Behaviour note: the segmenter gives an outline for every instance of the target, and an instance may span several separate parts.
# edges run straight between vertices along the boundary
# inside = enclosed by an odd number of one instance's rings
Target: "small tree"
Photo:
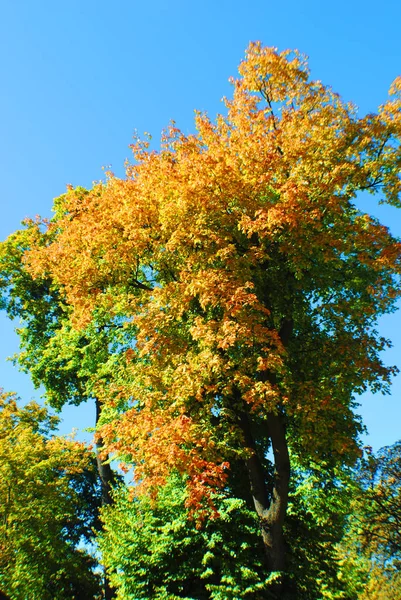
[[[85,548],[93,542],[93,534],[99,502],[99,496],[94,457],[83,445],[71,439],[52,436],[58,421],[33,401],[20,409],[14,395],[2,393],[0,397],[0,588],[15,600],[24,600],[28,597],[33,600],[85,600],[100,596],[100,581],[94,570],[96,562]]]
[[[343,578],[348,581],[349,587],[358,590],[358,599],[391,600],[401,600],[401,441],[391,446],[382,448],[376,455],[368,448],[358,466],[347,533],[340,546],[340,554],[343,564]]]

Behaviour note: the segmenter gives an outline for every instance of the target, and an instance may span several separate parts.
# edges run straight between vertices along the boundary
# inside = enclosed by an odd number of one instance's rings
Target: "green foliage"
[[[25,228],[15,232],[5,241],[0,244],[0,307],[5,309],[10,319],[19,319],[18,333],[21,352],[14,357],[14,362],[24,371],[29,373],[35,386],[44,386],[46,399],[49,405],[60,411],[64,404],[78,404],[95,396],[94,387],[99,378],[107,379],[108,373],[107,363],[111,352],[124,349],[125,341],[123,328],[110,317],[99,312],[93,324],[84,330],[77,330],[71,321],[71,311],[65,301],[63,292],[54,280],[46,273],[35,278],[26,267],[24,256],[34,246],[45,246],[51,237],[48,232],[43,232],[39,224],[28,220],[25,224]]]
[[[242,598],[257,599],[268,587],[263,570],[263,555],[256,517],[243,500],[219,495],[214,499],[221,518],[208,520],[201,525],[194,519],[188,521],[188,512],[185,507],[186,493],[184,483],[180,477],[174,475],[161,490],[155,503],[143,496],[130,502],[128,490],[120,488],[116,494],[115,504],[102,510],[103,530],[99,540],[104,563],[110,575],[111,582],[118,590],[117,598],[127,600],[143,598],[174,598],[223,600]]]
[[[205,521],[198,529],[196,520],[189,520],[185,502],[187,495],[183,480],[176,476],[171,478],[153,503],[146,496],[130,500],[128,490],[122,487],[116,492],[115,504],[102,511],[103,531],[99,540],[104,563],[117,590],[117,599],[131,600],[142,598],[183,598],[194,600],[212,599],[217,600],[251,598],[270,598],[269,588],[273,578],[266,576],[257,518],[245,500],[220,493],[214,498],[220,517]],[[349,583],[347,579],[339,577],[342,563],[335,548],[342,538],[351,500],[349,475],[337,471],[330,476],[321,469],[307,474],[298,472],[290,499],[286,531],[289,555],[288,576],[281,598],[288,600],[357,599],[355,594],[348,595]]]
[[[88,546],[92,541],[99,501],[94,457],[86,448],[72,439],[51,436],[58,421],[49,415],[46,409],[33,402],[22,408],[18,407],[15,396],[11,394],[1,394],[0,399],[0,587],[14,600],[86,600],[97,597],[99,592],[99,581],[94,572],[96,562],[88,552]]]
[[[369,448],[358,466],[354,483],[352,502],[350,507],[347,531],[339,547],[339,555],[342,564],[341,575],[350,594],[353,593],[360,600],[399,600],[401,596],[401,469],[401,442],[397,442],[394,446],[382,448],[375,456]]]
[[[339,577],[341,564],[337,552],[337,545],[343,537],[350,508],[353,487],[350,470],[332,470],[314,465],[314,469],[307,472],[298,471],[294,473],[286,526],[286,537],[289,542],[288,555],[288,569],[290,581],[289,587],[294,599],[315,600],[346,598],[350,600],[355,597],[346,595],[346,585]]]

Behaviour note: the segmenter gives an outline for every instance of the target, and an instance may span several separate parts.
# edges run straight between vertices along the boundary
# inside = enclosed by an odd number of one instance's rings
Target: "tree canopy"
[[[252,499],[262,537],[265,567],[276,594],[280,594],[288,561],[284,534],[292,467],[333,470],[353,463],[359,455],[360,420],[355,414],[356,396],[367,389],[387,393],[395,367],[385,365],[380,354],[390,343],[377,332],[378,317],[394,310],[400,294],[401,244],[385,226],[363,209],[363,192],[378,193],[380,201],[399,207],[401,186],[401,77],[392,84],[389,100],[375,113],[360,117],[352,104],[344,102],[331,88],[311,79],[305,57],[298,52],[282,51],[252,43],[233,83],[233,98],[225,101],[225,113],[212,122],[205,113],[196,113],[196,134],[186,136],[172,123],[163,136],[160,151],[152,150],[148,140],[133,143],[134,162],[127,165],[124,179],[110,174],[90,190],[70,187],[55,203],[52,221],[31,221],[4,246],[2,283],[7,311],[23,317],[22,339],[27,351],[20,359],[58,403],[63,396],[77,402],[86,397],[96,397],[101,414],[97,432],[104,452],[114,454],[134,475],[132,494],[154,497],[174,471],[186,478],[185,506],[200,525],[207,515],[219,517],[215,497],[229,486],[233,470],[242,465],[243,496]],[[30,326],[39,324],[38,337]]]

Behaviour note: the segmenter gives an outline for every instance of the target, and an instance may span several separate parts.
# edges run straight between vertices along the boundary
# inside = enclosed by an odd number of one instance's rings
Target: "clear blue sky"
[[[347,100],[353,100],[363,113],[372,111],[385,100],[390,83],[401,71],[401,47],[400,40],[401,0],[362,0],[327,2],[315,0],[278,2],[269,0],[238,1],[224,0],[193,2],[186,0],[155,0],[151,2],[116,0],[112,3],[101,0],[0,0],[1,93],[0,98],[0,199],[1,205],[0,240],[18,228],[22,218],[39,214],[49,217],[53,198],[64,192],[66,184],[90,186],[92,181],[102,178],[102,166],[110,166],[121,175],[133,131],[149,131],[156,140],[171,118],[185,131],[193,130],[193,109],[205,110],[212,116],[221,109],[220,97],[230,94],[228,76],[233,75],[249,41],[258,40],[281,49],[296,48],[309,55],[312,77],[329,84]],[[401,438],[401,375],[394,384],[392,398],[364,396],[361,411],[371,434],[366,441],[377,448]],[[1,320],[0,385],[8,390],[15,390],[25,401],[35,395],[27,377],[19,374],[4,358],[17,350],[18,342],[4,316]],[[394,348],[387,353],[387,362],[401,364],[400,313],[382,320],[381,332],[394,340]],[[66,412],[63,432],[73,427],[93,425],[93,410],[71,408]],[[394,209],[385,209],[377,213],[401,237],[401,214]],[[373,202],[369,201],[369,208],[378,212]]]

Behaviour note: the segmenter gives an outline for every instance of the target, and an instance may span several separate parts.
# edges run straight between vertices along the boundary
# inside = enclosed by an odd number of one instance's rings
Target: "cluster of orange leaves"
[[[36,276],[47,272],[63,290],[76,327],[85,327],[99,308],[117,317],[123,314],[135,334],[135,347],[127,358],[127,380],[114,383],[127,398],[134,398],[140,409],[133,408],[104,426],[101,434],[108,450],[129,458],[135,465],[136,478],[146,487],[160,484],[173,467],[190,474],[195,499],[200,495],[199,487],[224,483],[228,456],[237,454],[241,442],[230,420],[220,439],[213,429],[211,416],[216,396],[229,398],[235,385],[251,413],[264,414],[283,406],[289,414],[304,413],[306,438],[315,431],[310,425],[327,411],[328,402],[334,414],[340,410],[324,385],[305,381],[295,399],[291,394],[292,376],[287,367],[287,349],[280,336],[280,322],[286,301],[290,318],[293,302],[286,289],[273,289],[282,268],[291,274],[297,295],[301,288],[327,292],[326,265],[333,269],[353,252],[367,268],[385,273],[386,296],[375,286],[368,290],[363,311],[385,311],[389,296],[398,294],[389,283],[388,273],[400,273],[400,244],[392,239],[387,229],[365,214],[350,216],[350,203],[360,190],[380,188],[388,202],[397,205],[400,193],[401,79],[397,79],[391,89],[392,98],[376,114],[357,119],[356,109],[318,81],[311,81],[305,58],[297,52],[281,52],[252,43],[234,81],[233,100],[225,100],[227,115],[217,117],[215,124],[203,113],[196,113],[196,134],[186,136],[172,124],[164,136],[160,152],[149,150],[149,143],[137,140],[132,146],[135,162],[128,166],[124,180],[109,173],[106,181],[95,185],[91,191],[69,189],[57,206],[56,219],[48,226],[48,243],[39,242],[26,256],[28,267]],[[353,363],[366,379],[376,376],[381,367],[356,348],[347,348],[347,340],[339,343],[338,358],[344,349],[344,365]],[[256,377],[260,371],[273,374],[279,384]],[[268,273],[265,296],[259,280]],[[347,317],[347,301],[336,309]],[[321,430],[329,437],[334,420]],[[108,389],[99,392],[107,406]],[[338,440],[338,447],[346,443],[346,437]],[[326,361],[333,350],[328,343],[327,354]]]

